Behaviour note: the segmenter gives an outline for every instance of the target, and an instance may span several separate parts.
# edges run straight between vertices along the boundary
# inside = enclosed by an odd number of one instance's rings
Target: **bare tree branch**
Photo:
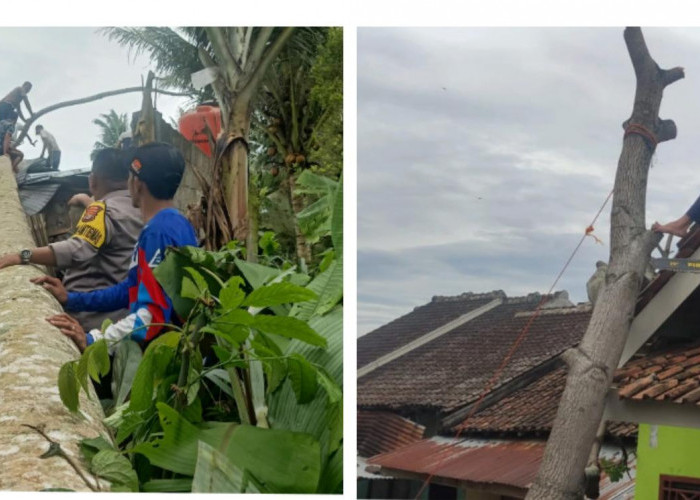
[[[27,121],[23,125],[22,130],[17,140],[18,145],[26,137],[32,124],[42,116],[52,111],[67,107],[86,103],[117,95],[134,92],[143,92],[144,87],[140,86],[120,89],[100,93],[90,96],[84,98],[60,102],[42,109],[31,115]],[[154,90],[156,92],[168,95],[181,96],[189,96],[190,94],[184,93],[180,93],[162,90]]]

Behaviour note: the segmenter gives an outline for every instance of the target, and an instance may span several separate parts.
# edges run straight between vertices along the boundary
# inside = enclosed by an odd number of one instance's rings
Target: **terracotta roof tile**
[[[634,358],[616,372],[613,380],[620,398],[664,400],[684,404],[700,404],[700,347],[695,343],[689,346],[684,346],[667,348],[662,351]]]
[[[463,406],[478,397],[524,327],[533,318],[525,316],[516,317],[516,313],[534,311],[540,299],[512,298],[491,310],[360,378],[357,390],[359,408],[392,409],[421,407],[436,408],[447,412]],[[528,335],[518,348],[494,389],[537,366],[557,356],[580,341],[590,319],[590,308],[573,308],[565,312],[551,310],[532,321]],[[389,338],[390,331],[382,328],[358,339],[358,359],[375,345],[375,335]],[[423,312],[419,307],[413,314],[412,319],[421,324]]]
[[[566,379],[566,370],[562,366],[539,378],[528,385],[490,406],[478,411],[472,418],[457,425],[455,431],[461,428],[470,435],[478,434],[500,436],[545,436],[550,432],[565,385]],[[625,437],[637,435],[637,424],[621,422],[609,422],[608,427],[608,433],[616,436]]]

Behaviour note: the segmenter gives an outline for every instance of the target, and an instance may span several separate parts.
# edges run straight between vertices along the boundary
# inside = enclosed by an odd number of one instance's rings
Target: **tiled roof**
[[[357,440],[358,454],[363,457],[370,457],[382,453],[389,452],[417,441],[423,438],[425,427],[392,413],[379,411],[361,411],[357,412]]]
[[[630,399],[635,400],[652,399],[660,401],[669,401],[682,404],[700,405],[700,346],[696,343],[690,346],[671,348],[633,360],[617,371],[612,384],[617,387],[618,396],[622,399]]]
[[[561,396],[565,387],[566,377],[565,367],[561,366],[494,404],[481,410],[469,419],[456,426],[455,430],[462,429],[465,434],[472,435],[477,434],[501,436],[547,436],[551,430]],[[618,422],[609,422],[608,427],[608,433],[615,436],[626,437],[637,436],[637,424]]]
[[[453,297],[435,296],[429,304],[417,307],[411,312],[361,337],[358,342],[357,357],[357,366],[360,368],[377,359],[445,324],[498,298],[506,297],[502,290],[484,294],[468,293]]]
[[[432,341],[379,368],[358,380],[358,407],[392,409],[426,407],[439,409],[446,412],[460,407],[477,398],[526,324],[531,321],[531,315],[516,314],[534,311],[541,298],[538,294],[526,297],[505,299],[504,303]],[[571,307],[566,309],[543,310],[538,318],[533,321],[527,336],[518,348],[494,388],[561,354],[566,349],[578,343],[586,329],[591,313],[588,307]],[[366,350],[365,339],[373,334],[358,338],[358,352]],[[414,320],[420,320],[421,314],[415,314]]]

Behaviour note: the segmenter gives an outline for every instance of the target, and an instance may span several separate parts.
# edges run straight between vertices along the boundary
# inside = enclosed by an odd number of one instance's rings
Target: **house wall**
[[[664,475],[679,476],[700,479],[700,429],[694,429],[677,427],[640,424],[638,438],[637,457],[636,500],[655,500],[659,498],[659,476]]]

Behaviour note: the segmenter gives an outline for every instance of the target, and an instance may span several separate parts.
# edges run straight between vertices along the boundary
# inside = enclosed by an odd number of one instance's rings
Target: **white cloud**
[[[533,29],[529,28],[381,29],[365,28],[358,32],[358,330],[362,333],[407,312],[436,295],[504,289],[511,295],[547,290],[612,188],[623,137],[622,123],[630,116],[636,83],[620,28]],[[695,180],[700,108],[691,81],[681,80],[665,90],[660,117],[675,119],[680,137],[658,146],[650,173],[647,201],[648,223],[678,217],[696,199],[700,186]],[[683,65],[689,78],[700,73],[700,30],[643,29],[650,51],[662,68]],[[585,301],[585,283],[599,260],[608,260],[610,203],[594,226],[604,246],[587,237],[558,289],[567,288],[575,300]]]
[[[0,90],[3,96],[13,88],[26,80],[34,83],[28,98],[35,112],[59,102],[82,98],[110,90],[141,85],[141,76],[146,77],[150,64],[147,57],[129,58],[127,49],[107,39],[104,35],[96,33],[96,28],[0,28],[0,42],[3,48],[3,66],[15,69],[6,73],[5,88]],[[130,114],[141,109],[141,93],[130,93],[53,111],[40,118],[36,123],[40,123],[55,136],[62,151],[61,170],[90,167],[89,156],[94,143],[99,137],[99,128],[91,121],[112,109],[119,113]],[[175,115],[178,105],[183,103],[185,99],[159,96],[156,105],[166,118]],[[34,148],[26,142],[20,147],[28,158],[37,157],[41,151],[41,140]],[[30,136],[35,137],[32,129]]]

